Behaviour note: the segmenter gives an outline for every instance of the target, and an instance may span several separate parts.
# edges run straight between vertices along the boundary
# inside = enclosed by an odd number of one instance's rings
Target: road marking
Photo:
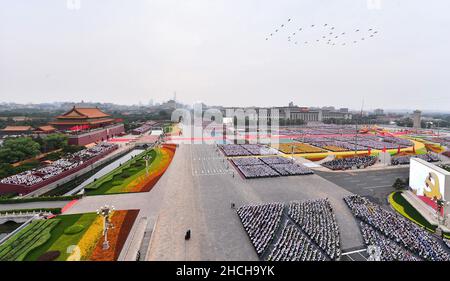
[[[367,250],[365,249],[359,249],[361,250],[356,250],[344,253],[341,254],[344,255],[349,255],[355,253],[359,253]]]
[[[380,186],[376,186],[362,187],[365,189],[372,189],[386,187],[391,187],[391,185],[378,185]]]

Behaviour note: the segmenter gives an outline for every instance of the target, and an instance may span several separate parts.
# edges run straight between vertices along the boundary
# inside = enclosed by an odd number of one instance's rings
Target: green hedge
[[[51,220],[37,220],[33,222],[18,233],[9,239],[3,244],[0,247],[0,261],[20,261],[24,260],[27,254],[34,249],[42,245],[49,240],[51,236],[50,231],[60,222],[56,218]]]
[[[80,232],[85,228],[83,225],[79,224],[76,224],[68,227],[64,230],[64,234],[70,235],[79,233]]]
[[[27,212],[31,212],[35,211],[36,212],[40,211],[45,212],[50,212],[54,214],[61,214],[61,208],[37,208],[33,209],[20,209],[2,210],[1,209],[0,214],[13,213],[13,212],[16,213],[23,212],[21,213]]]
[[[409,219],[422,227],[424,227],[431,232],[435,232],[436,226],[429,223],[411,204],[402,196],[400,190],[392,193],[389,197],[391,205],[396,211],[405,217]]]
[[[11,204],[22,203],[33,202],[54,201],[68,201],[76,199],[79,199],[83,196],[80,194],[75,194],[77,195],[63,196],[54,196],[34,197],[27,198],[5,199],[0,199],[0,204]]]

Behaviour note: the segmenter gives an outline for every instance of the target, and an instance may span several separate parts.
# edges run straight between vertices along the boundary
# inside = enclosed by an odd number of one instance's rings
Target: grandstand
[[[94,163],[112,152],[118,148],[118,144],[101,143],[91,147],[68,155],[45,166],[33,169],[14,175],[4,178],[0,180],[0,194],[8,194],[12,193],[21,194],[27,194],[63,178],[67,177],[76,172]]]

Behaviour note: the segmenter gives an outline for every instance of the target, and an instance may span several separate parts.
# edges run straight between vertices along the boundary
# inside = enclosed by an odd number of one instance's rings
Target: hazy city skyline
[[[400,0],[380,1],[380,9],[369,7],[366,0],[320,1],[214,0],[160,0],[150,1],[136,0],[129,3],[121,1],[81,0],[80,7],[70,7],[65,0],[17,1],[0,0],[0,102],[36,103],[59,101],[92,101],[131,104],[154,102],[170,99],[176,90],[179,101],[189,104],[199,100],[211,105],[238,106],[282,106],[291,101],[298,105],[347,107],[359,110],[363,99],[365,108],[447,110],[450,104],[448,70],[450,41],[446,35],[446,28],[450,23],[447,13],[450,4],[446,1]],[[376,37],[351,45],[330,47],[324,44],[295,45],[286,38],[297,27],[316,25],[317,29],[325,24],[335,27],[338,32],[374,29],[380,32]],[[314,41],[323,30],[297,35],[299,42]],[[264,39],[277,28],[281,29],[271,41]],[[279,28],[290,19],[289,27]]]

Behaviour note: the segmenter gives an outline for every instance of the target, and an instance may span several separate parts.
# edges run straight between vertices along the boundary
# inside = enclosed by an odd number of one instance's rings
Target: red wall
[[[10,184],[0,183],[0,194],[15,193],[27,194],[38,189],[68,176],[92,164],[114,151],[119,147],[116,145],[111,149],[86,161],[81,165],[73,169],[64,172],[54,177],[48,179],[32,186]]]
[[[125,131],[124,128],[123,123],[119,125],[114,127],[97,130],[90,132],[85,133],[78,135],[69,135],[69,138],[68,143],[71,145],[86,145],[92,143],[101,141],[105,141],[110,138],[114,136],[116,136]]]

